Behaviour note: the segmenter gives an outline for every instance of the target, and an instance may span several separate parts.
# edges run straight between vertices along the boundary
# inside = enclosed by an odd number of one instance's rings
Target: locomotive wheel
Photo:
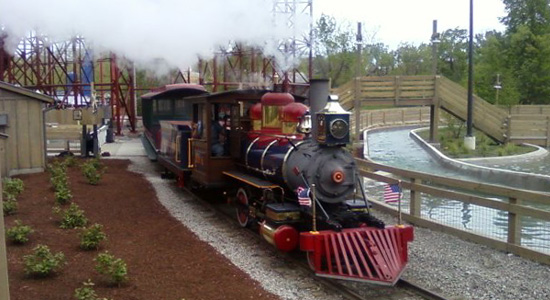
[[[238,222],[241,227],[247,227],[250,225],[249,202],[249,197],[245,189],[243,188],[239,188],[236,194],[236,206],[237,204],[236,210],[236,214]]]

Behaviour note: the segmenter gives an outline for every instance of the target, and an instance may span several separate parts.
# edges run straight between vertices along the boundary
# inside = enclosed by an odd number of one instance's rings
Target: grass
[[[464,145],[465,128],[462,126],[453,126],[451,123],[450,126],[439,129],[439,133],[438,140],[440,144],[440,151],[447,156],[453,158],[493,157],[524,154],[533,151],[534,147],[522,146],[509,143],[507,144],[501,144],[493,140],[482,132],[476,131],[474,135],[476,139],[476,150],[468,150]],[[425,140],[429,140],[429,130],[423,130],[418,132],[419,136]]]

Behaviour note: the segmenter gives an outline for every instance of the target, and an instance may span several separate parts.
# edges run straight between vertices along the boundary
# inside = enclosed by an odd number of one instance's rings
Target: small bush
[[[61,205],[65,204],[71,200],[73,196],[72,197],[71,191],[67,188],[69,187],[60,187],[55,193],[55,198],[56,204],[60,204]]]
[[[52,176],[50,180],[50,181],[54,190],[57,191],[68,188],[68,179],[66,174],[58,174],[60,175]]]
[[[3,212],[5,216],[10,215],[12,215],[16,213],[18,209],[18,203],[14,199],[11,199],[3,201]]]
[[[6,232],[8,239],[17,244],[23,244],[29,241],[28,236],[28,235],[34,232],[34,231],[30,226],[26,225],[22,225],[21,221],[20,220],[16,220],[15,222],[15,226],[9,228]]]
[[[62,164],[67,167],[72,167],[76,165],[76,160],[74,156],[70,155],[68,156],[66,156]]]
[[[112,255],[107,252],[100,254],[93,260],[97,263],[95,267],[96,271],[103,275],[107,276],[111,283],[119,285],[127,280],[127,269],[126,264],[121,258],[116,258]]]
[[[66,229],[70,229],[74,228],[85,227],[88,221],[84,214],[84,211],[80,209],[76,203],[71,203],[70,207],[62,213],[62,219],[60,227]]]
[[[79,288],[75,289],[74,299],[78,300],[109,300],[106,298],[98,298],[97,294],[93,288],[94,284],[89,278],[87,281],[82,283],[83,286]]]
[[[83,174],[86,178],[89,184],[93,185],[97,185],[99,182],[102,176],[103,172],[101,163],[97,159],[93,159],[86,162],[82,164],[82,172]]]
[[[106,235],[103,231],[103,226],[99,224],[94,224],[88,228],[83,230],[80,236],[80,247],[85,250],[98,250],[100,242],[106,239]]]
[[[48,170],[52,176],[53,177],[54,177],[60,174],[66,174],[67,165],[57,162],[55,162],[55,163],[48,165]]]
[[[33,254],[27,255],[23,257],[25,273],[29,276],[36,277],[46,277],[59,270],[63,266],[65,259],[65,255],[61,252],[54,254],[52,254],[48,246],[43,245],[39,245],[33,249]]]
[[[3,181],[3,191],[4,195],[9,194],[15,196],[17,196],[23,192],[24,188],[24,184],[22,180],[17,178],[5,178]]]

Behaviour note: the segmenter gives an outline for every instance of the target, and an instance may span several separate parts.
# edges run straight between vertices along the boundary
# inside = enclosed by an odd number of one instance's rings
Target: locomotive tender
[[[398,280],[408,261],[407,245],[413,238],[413,229],[409,226],[386,226],[371,215],[363,184],[352,156],[346,147],[350,142],[350,113],[341,108],[336,98],[331,97],[319,112],[310,112],[303,100],[288,93],[278,93],[262,90],[240,90],[211,94],[198,85],[178,84],[163,87],[143,96],[144,145],[166,170],[175,175],[181,187],[190,185],[223,190],[235,208],[237,220],[242,227],[257,226],[261,235],[281,251],[293,251],[298,249],[306,253],[310,266],[318,276],[370,282],[392,285]],[[224,145],[217,149],[219,143]]]

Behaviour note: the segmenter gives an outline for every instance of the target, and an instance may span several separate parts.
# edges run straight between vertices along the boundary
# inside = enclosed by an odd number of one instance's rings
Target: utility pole
[[[469,58],[468,67],[468,89],[467,122],[467,131],[466,135],[464,139],[464,144],[466,148],[471,150],[475,150],[475,136],[473,136],[473,79],[473,36],[474,38],[473,29],[473,0],[470,0],[469,33],[469,49],[468,54]]]
[[[360,119],[361,108],[360,93],[359,89],[360,87],[360,80],[362,64],[362,26],[361,22],[357,22],[357,34],[356,38],[357,50],[357,57],[355,77],[356,77],[355,82],[355,99],[354,103],[355,117],[355,143],[360,141],[361,128]]]

